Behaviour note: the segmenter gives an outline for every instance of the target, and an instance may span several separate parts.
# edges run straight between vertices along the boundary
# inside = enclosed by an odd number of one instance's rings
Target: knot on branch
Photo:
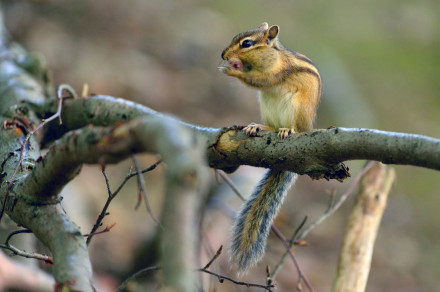
[[[315,180],[319,179],[323,179],[323,178],[327,180],[335,179],[339,181],[339,182],[343,182],[346,178],[351,177],[351,175],[348,167],[343,163],[339,163],[333,167],[326,166],[324,171],[316,170],[306,173],[308,175],[313,179]]]

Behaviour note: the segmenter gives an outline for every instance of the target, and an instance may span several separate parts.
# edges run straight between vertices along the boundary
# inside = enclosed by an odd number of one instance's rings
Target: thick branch
[[[241,127],[220,128],[210,128],[202,127],[180,122],[186,127],[190,128],[206,141],[208,162],[211,167],[220,169],[233,170],[242,165],[290,170],[300,174],[306,174],[314,178],[344,178],[345,171],[339,163],[350,160],[374,160],[390,164],[399,164],[412,165],[440,170],[440,140],[420,135],[407,134],[366,129],[335,128],[326,130],[316,130],[305,133],[296,134],[289,138],[284,140],[279,139],[275,133],[269,132],[259,133],[257,137],[249,137],[241,131]],[[128,101],[106,96],[95,96],[89,98],[69,101],[63,110],[63,127],[59,129],[58,135],[91,124],[103,126],[107,126],[120,121],[127,121],[140,116],[152,116],[163,117],[163,115],[143,106]]]
[[[128,123],[113,127],[90,127],[68,133],[62,138],[49,150],[48,154],[37,163],[31,173],[16,184],[13,190],[16,194],[21,194],[20,199],[14,208],[7,212],[15,220],[32,229],[37,235],[44,234],[49,231],[35,226],[29,227],[31,215],[20,206],[49,204],[50,208],[57,209],[56,200],[58,194],[62,187],[76,174],[80,166],[84,163],[116,163],[138,152],[154,152],[160,154],[167,165],[166,180],[167,189],[162,222],[165,228],[163,238],[165,282],[181,291],[185,291],[193,285],[192,263],[195,262],[194,248],[196,214],[208,177],[205,168],[204,152],[202,145],[191,132],[173,119],[151,116],[132,120]],[[63,245],[52,238],[46,244],[50,247],[62,249]],[[43,215],[50,211],[40,206],[37,210]],[[56,229],[62,232],[68,228],[64,226]],[[71,236],[82,236],[78,233]],[[52,220],[57,221],[56,215]],[[81,246],[85,245],[82,239]]]
[[[45,139],[45,143],[48,143],[59,138],[67,132],[85,127],[89,125],[102,126],[109,126],[119,122],[126,122],[138,117],[147,117],[151,116],[158,117],[164,117],[164,115],[144,106],[124,99],[101,95],[98,95],[90,97],[66,101],[62,114],[63,123],[61,126],[56,123],[51,123],[46,132]],[[176,120],[181,124],[191,129],[195,129],[197,133],[202,133],[206,136],[211,132],[213,139],[218,129],[200,127]],[[51,108],[55,112],[56,100],[48,100],[46,104],[41,106],[43,108]]]
[[[288,139],[282,140],[278,139],[274,133],[265,133],[258,137],[247,137],[240,131],[232,129],[221,134],[216,143],[212,144],[208,153],[208,160],[211,166],[218,168],[225,168],[237,166],[243,164],[262,167],[279,168],[293,171],[300,174],[307,174],[313,177],[318,177],[332,166],[344,161],[361,159],[366,160],[374,160],[390,164],[414,165],[433,169],[440,170],[440,140],[424,136],[365,129],[334,128],[326,130],[315,130],[311,132],[296,134]]]
[[[185,153],[182,149],[174,148],[191,142],[191,147],[195,147],[196,141],[189,138],[182,140],[185,135],[181,133],[190,133],[172,119],[151,116],[137,119],[115,127],[87,127],[76,131],[72,131],[65,135],[52,146],[46,156],[42,158],[40,162],[36,164],[32,172],[17,187],[30,189],[41,198],[45,196],[55,196],[65,184],[73,178],[82,164],[116,163],[130,157],[133,153],[146,152],[161,153],[166,163],[170,155],[176,156],[176,152]]]
[[[15,222],[32,230],[37,237],[48,247],[54,257],[54,275],[60,289],[65,286],[81,291],[93,291],[92,280],[92,269],[84,239],[76,225],[70,220],[58,202],[56,196],[51,200],[39,200],[33,196],[33,190],[19,185],[32,170],[39,153],[38,143],[31,137],[29,149],[25,152],[22,165],[13,183],[7,183],[3,179],[0,189],[0,196],[6,212]],[[19,153],[12,152],[1,164],[1,171],[5,179],[9,179],[19,160]],[[14,129],[0,129],[0,140],[7,142],[6,146],[17,151],[20,147],[20,141],[14,134]],[[7,148],[1,148],[0,154],[4,157]]]

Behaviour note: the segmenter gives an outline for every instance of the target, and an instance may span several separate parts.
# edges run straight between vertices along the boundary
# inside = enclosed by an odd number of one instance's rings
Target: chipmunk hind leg
[[[260,181],[250,197],[243,205],[237,216],[233,227],[232,238],[230,246],[230,256],[232,261],[237,262],[239,274],[244,273],[264,256],[266,245],[268,235],[273,222],[279,210],[290,187],[297,177],[295,173],[284,171],[272,170],[268,170]]]

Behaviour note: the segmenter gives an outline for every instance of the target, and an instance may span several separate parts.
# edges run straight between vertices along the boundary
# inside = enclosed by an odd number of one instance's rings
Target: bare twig
[[[235,284],[249,287],[253,287],[262,288],[268,291],[274,291],[271,289],[276,286],[272,284],[263,285],[254,283],[251,283],[238,281],[232,278],[216,273],[209,270],[208,269],[212,264],[220,255],[222,250],[222,245],[215,254],[210,260],[203,268],[197,269],[194,271],[203,272],[217,277],[220,283],[222,283],[226,280],[231,282]],[[117,292],[121,291],[125,291],[125,287],[127,286],[128,282],[136,279],[150,272],[162,269],[162,266],[152,266],[143,269],[139,271],[132,275],[128,278],[120,285],[116,291]]]
[[[60,84],[58,87],[57,91],[57,95],[59,99],[62,99],[62,92],[65,91],[69,93],[71,98],[76,99],[78,99],[78,96],[74,89],[69,85],[67,84]],[[59,103],[57,112],[58,114],[59,122],[60,126],[62,124],[61,113],[61,109],[62,105],[63,104]]]
[[[113,196],[116,196],[120,191],[123,187],[128,181],[130,179],[139,174],[136,172],[129,172],[121,183],[118,187],[113,194]],[[141,173],[145,173],[154,170],[162,161],[161,159],[149,167],[141,171]],[[108,190],[110,190],[109,187],[109,184],[108,186]],[[109,193],[110,195],[111,191]]]
[[[105,167],[103,165],[102,170],[102,171],[106,184],[108,193],[108,197],[104,206],[96,222],[92,228],[86,241],[86,244],[89,245],[98,228],[102,225],[102,222],[105,216],[109,214],[107,210],[111,202],[115,197],[117,193],[118,192],[112,193],[109,182],[108,178],[105,171]]]
[[[59,123],[61,126],[62,122],[61,116],[63,99],[62,92],[64,90],[68,91],[72,95],[70,96],[76,99],[77,97],[76,93],[73,88],[66,84],[63,84],[59,85],[57,93],[58,93],[58,98],[59,100],[58,105],[57,112],[50,117],[41,121],[43,122],[41,123],[33,130],[28,133],[25,139],[22,144],[21,149],[19,161],[13,173],[13,174],[9,180],[9,184],[10,186],[22,162],[25,146],[28,142],[31,136],[33,135],[54,119],[59,118]]]
[[[105,227],[103,230],[88,234],[84,234],[83,236],[88,238],[92,236],[102,234],[110,231],[116,224],[117,223],[114,223],[110,225]]]
[[[144,179],[140,172],[140,166],[138,161],[135,155],[132,155],[132,159],[137,175],[138,190],[139,192],[138,196],[138,200],[135,206],[135,210],[138,210],[143,198],[146,202],[147,207],[147,211],[150,212],[151,210],[148,200],[146,196],[146,184]],[[153,221],[156,218],[154,217]]]
[[[15,255],[21,256],[22,257],[35,259],[44,261],[44,262],[49,264],[53,264],[53,258],[50,256],[37,253],[28,252],[21,250],[10,244],[6,245],[7,244],[0,244],[0,247],[4,249],[10,250]]]
[[[137,175],[137,179],[139,191],[139,197],[138,202],[135,207],[136,211],[140,205],[142,198],[144,199],[147,210],[147,211],[153,220],[156,224],[162,227],[158,219],[154,214],[151,208],[148,198],[146,194],[145,182],[144,178],[142,174],[142,170],[136,157],[133,154],[132,158],[135,168]]]
[[[66,84],[61,84],[58,88],[58,98],[59,100],[58,105],[57,112],[50,117],[46,119],[42,120],[42,122],[34,129],[29,132],[26,136],[21,146],[19,160],[16,166],[12,175],[8,181],[8,190],[3,201],[2,208],[0,212],[0,221],[2,219],[7,198],[10,196],[10,190],[13,184],[16,175],[20,166],[21,166],[23,159],[25,148],[31,137],[33,135],[54,119],[59,118],[59,124],[62,124],[61,116],[63,100],[62,91],[65,90],[69,92],[73,98],[78,98],[73,88]]]
[[[211,259],[202,269],[208,269],[211,265],[220,255],[222,251],[223,246],[222,244],[215,254]]]
[[[220,246],[220,247],[215,254],[211,259],[203,268],[197,269],[197,271],[203,272],[217,277],[220,283],[223,283],[225,279],[226,280],[231,282],[237,285],[240,285],[248,287],[255,287],[262,288],[268,291],[272,291],[275,286],[274,284],[270,284],[264,285],[258,284],[239,281],[229,277],[213,272],[207,269],[212,265],[212,264],[220,255],[222,250],[222,246]]]
[[[153,266],[145,268],[144,268],[132,275],[128,278],[117,288],[116,292],[119,292],[126,291],[125,289],[128,283],[129,282],[138,278],[150,272],[162,269],[162,267],[158,266]]]
[[[325,213],[323,215],[313,222],[305,229],[299,234],[297,239],[302,239],[314,228],[325,220],[337,210],[353,192],[359,181],[364,174],[372,167],[374,163],[373,161],[369,161],[362,171],[360,171],[358,175],[354,178],[352,183],[345,193],[341,196],[337,202],[333,205],[333,201],[331,198],[330,202],[329,207]]]
[[[273,269],[272,277],[275,279],[280,269],[288,255],[292,254],[291,250],[292,246],[299,240],[295,240],[296,236],[305,224],[308,218],[308,215],[306,215],[302,221],[296,229],[294,233],[294,234],[289,242],[289,247],[280,258],[280,259],[276,265],[274,271]],[[276,230],[273,231],[276,233]]]
[[[295,240],[297,237],[297,236],[302,228],[303,228],[309,217],[309,215],[306,215],[296,229],[290,241],[290,244],[295,244]]]
[[[207,255],[214,254],[215,252],[208,238],[205,238],[202,234],[202,225],[204,213],[202,213],[199,221],[200,223],[199,230],[200,238],[202,238],[203,239],[201,244],[202,244],[204,250]],[[209,287],[207,291],[215,291],[214,286],[215,286],[216,282],[210,280],[213,278],[209,278]],[[201,291],[205,291],[205,290],[203,286],[203,282],[202,273],[199,273],[199,282],[201,286],[200,289]],[[202,257],[198,256],[198,265],[201,266],[201,258]],[[210,265],[213,263],[211,262],[208,264]]]
[[[268,291],[273,291],[272,287],[273,288],[275,288],[275,285],[264,285],[246,282],[238,281],[232,278],[213,272],[209,270],[201,269],[197,270],[203,272],[204,272],[212,275],[217,277],[220,283],[223,283],[225,279],[226,280],[238,285],[249,287],[255,287],[262,288]]]
[[[81,93],[81,97],[85,98],[86,97],[89,95],[89,87],[88,83],[84,83],[82,89]]]
[[[272,285],[273,283],[272,277],[271,275],[271,271],[269,265],[267,265],[266,268],[266,284],[268,285]]]
[[[281,241],[286,249],[286,250],[293,262],[296,268],[298,273],[298,277],[297,290],[301,292],[301,282],[304,282],[308,289],[312,292],[314,291],[310,283],[304,273],[303,273],[295,256],[291,250],[289,243],[283,234],[273,225],[272,230],[275,234]]]
[[[229,177],[224,171],[220,170],[216,170],[216,173],[220,175],[224,181],[228,184],[237,196],[243,201],[245,201],[245,199],[238,189]]]
[[[89,245],[94,235],[97,234],[97,230],[102,224],[104,217],[109,214],[107,211],[111,202],[118,194],[129,179],[139,174],[139,172],[131,172],[128,173],[125,178],[122,182],[114,192],[112,192],[108,178],[105,171],[105,166],[103,166],[102,171],[105,181],[107,188],[108,196],[105,204],[102,210],[87,239],[86,243]],[[161,163],[161,159],[149,167],[145,169],[140,171],[142,173],[148,172],[153,170]]]
[[[15,255],[21,256],[27,258],[31,258],[39,260],[43,260],[45,262],[49,264],[53,264],[53,258],[50,256],[37,253],[23,251],[16,247],[10,244],[9,242],[12,238],[14,236],[18,234],[25,233],[32,233],[32,231],[28,229],[24,229],[22,230],[18,230],[10,233],[7,238],[4,244],[0,244],[0,248],[6,249],[9,250]]]
[[[5,242],[6,245],[8,245],[10,240],[12,239],[12,237],[18,234],[25,233],[32,233],[32,231],[28,229],[20,229],[22,230],[17,230],[10,233],[7,238]]]

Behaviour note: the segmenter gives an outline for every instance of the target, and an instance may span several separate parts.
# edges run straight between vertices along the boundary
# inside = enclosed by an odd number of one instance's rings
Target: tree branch
[[[242,127],[208,128],[179,122],[184,126],[189,128],[206,141],[208,162],[211,167],[220,169],[233,170],[242,165],[249,165],[259,167],[285,169],[301,174],[306,174],[315,179],[323,178],[332,179],[344,179],[347,175],[347,170],[339,163],[350,160],[374,160],[390,164],[412,165],[440,170],[440,140],[420,135],[381,131],[370,129],[360,129],[338,128],[315,130],[309,132],[296,134],[287,139],[279,139],[274,132],[260,132],[257,137],[249,137],[241,131]],[[63,111],[63,126],[57,130],[51,130],[52,136],[45,138],[49,141],[66,132],[92,124],[102,126],[108,126],[120,121],[124,122],[140,116],[152,116],[163,117],[163,115],[143,106],[128,101],[106,96],[94,96],[89,98],[67,101]]]
[[[360,292],[364,291],[366,286],[372,257],[374,244],[382,216],[385,209],[389,193],[395,177],[394,169],[386,166],[380,163],[376,163],[367,172],[361,180],[360,187],[356,202],[349,217],[339,259],[337,275],[333,287],[332,291],[337,292],[343,292],[347,291]]]
[[[363,159],[380,161],[385,163],[413,165],[440,170],[440,140],[418,135],[389,132],[367,129],[334,128],[326,130],[314,130],[310,132],[296,134],[287,139],[281,140],[277,138],[275,133],[265,133],[258,137],[247,137],[237,129],[232,129],[221,134],[216,143],[209,145],[208,158],[210,165],[220,168],[226,168],[244,164],[262,167],[279,168],[292,171],[301,174],[306,174],[314,178],[320,178],[342,161]]]
[[[66,134],[57,144],[52,147],[46,156],[39,161],[28,175],[14,185],[12,189],[15,194],[20,194],[20,198],[13,208],[7,209],[7,213],[17,222],[29,228],[41,236],[49,230],[33,225],[35,218],[23,209],[27,205],[36,206],[42,216],[47,215],[43,208],[53,208],[46,211],[57,210],[58,206],[57,194],[61,189],[76,173],[82,163],[115,163],[132,155],[132,153],[151,151],[161,154],[168,166],[166,178],[167,182],[167,193],[163,213],[163,225],[167,227],[163,234],[163,243],[167,256],[164,257],[164,267],[166,278],[166,283],[183,291],[189,287],[188,281],[192,281],[191,266],[193,262],[194,254],[190,252],[195,235],[193,228],[196,221],[196,213],[200,195],[206,187],[207,172],[201,169],[204,164],[203,150],[191,132],[170,118],[146,117],[133,120],[125,124],[110,128],[104,127],[86,128]],[[53,242],[44,242],[50,247],[57,248],[63,250],[63,255],[67,256],[69,252],[63,249],[64,245],[59,243],[55,246]],[[60,232],[70,229],[66,227],[59,227]],[[75,243],[85,247],[84,241]],[[79,232],[74,232],[76,237],[80,236]],[[57,256],[54,255],[56,265]],[[174,244],[179,241],[179,245]],[[78,279],[76,274],[74,279]]]

